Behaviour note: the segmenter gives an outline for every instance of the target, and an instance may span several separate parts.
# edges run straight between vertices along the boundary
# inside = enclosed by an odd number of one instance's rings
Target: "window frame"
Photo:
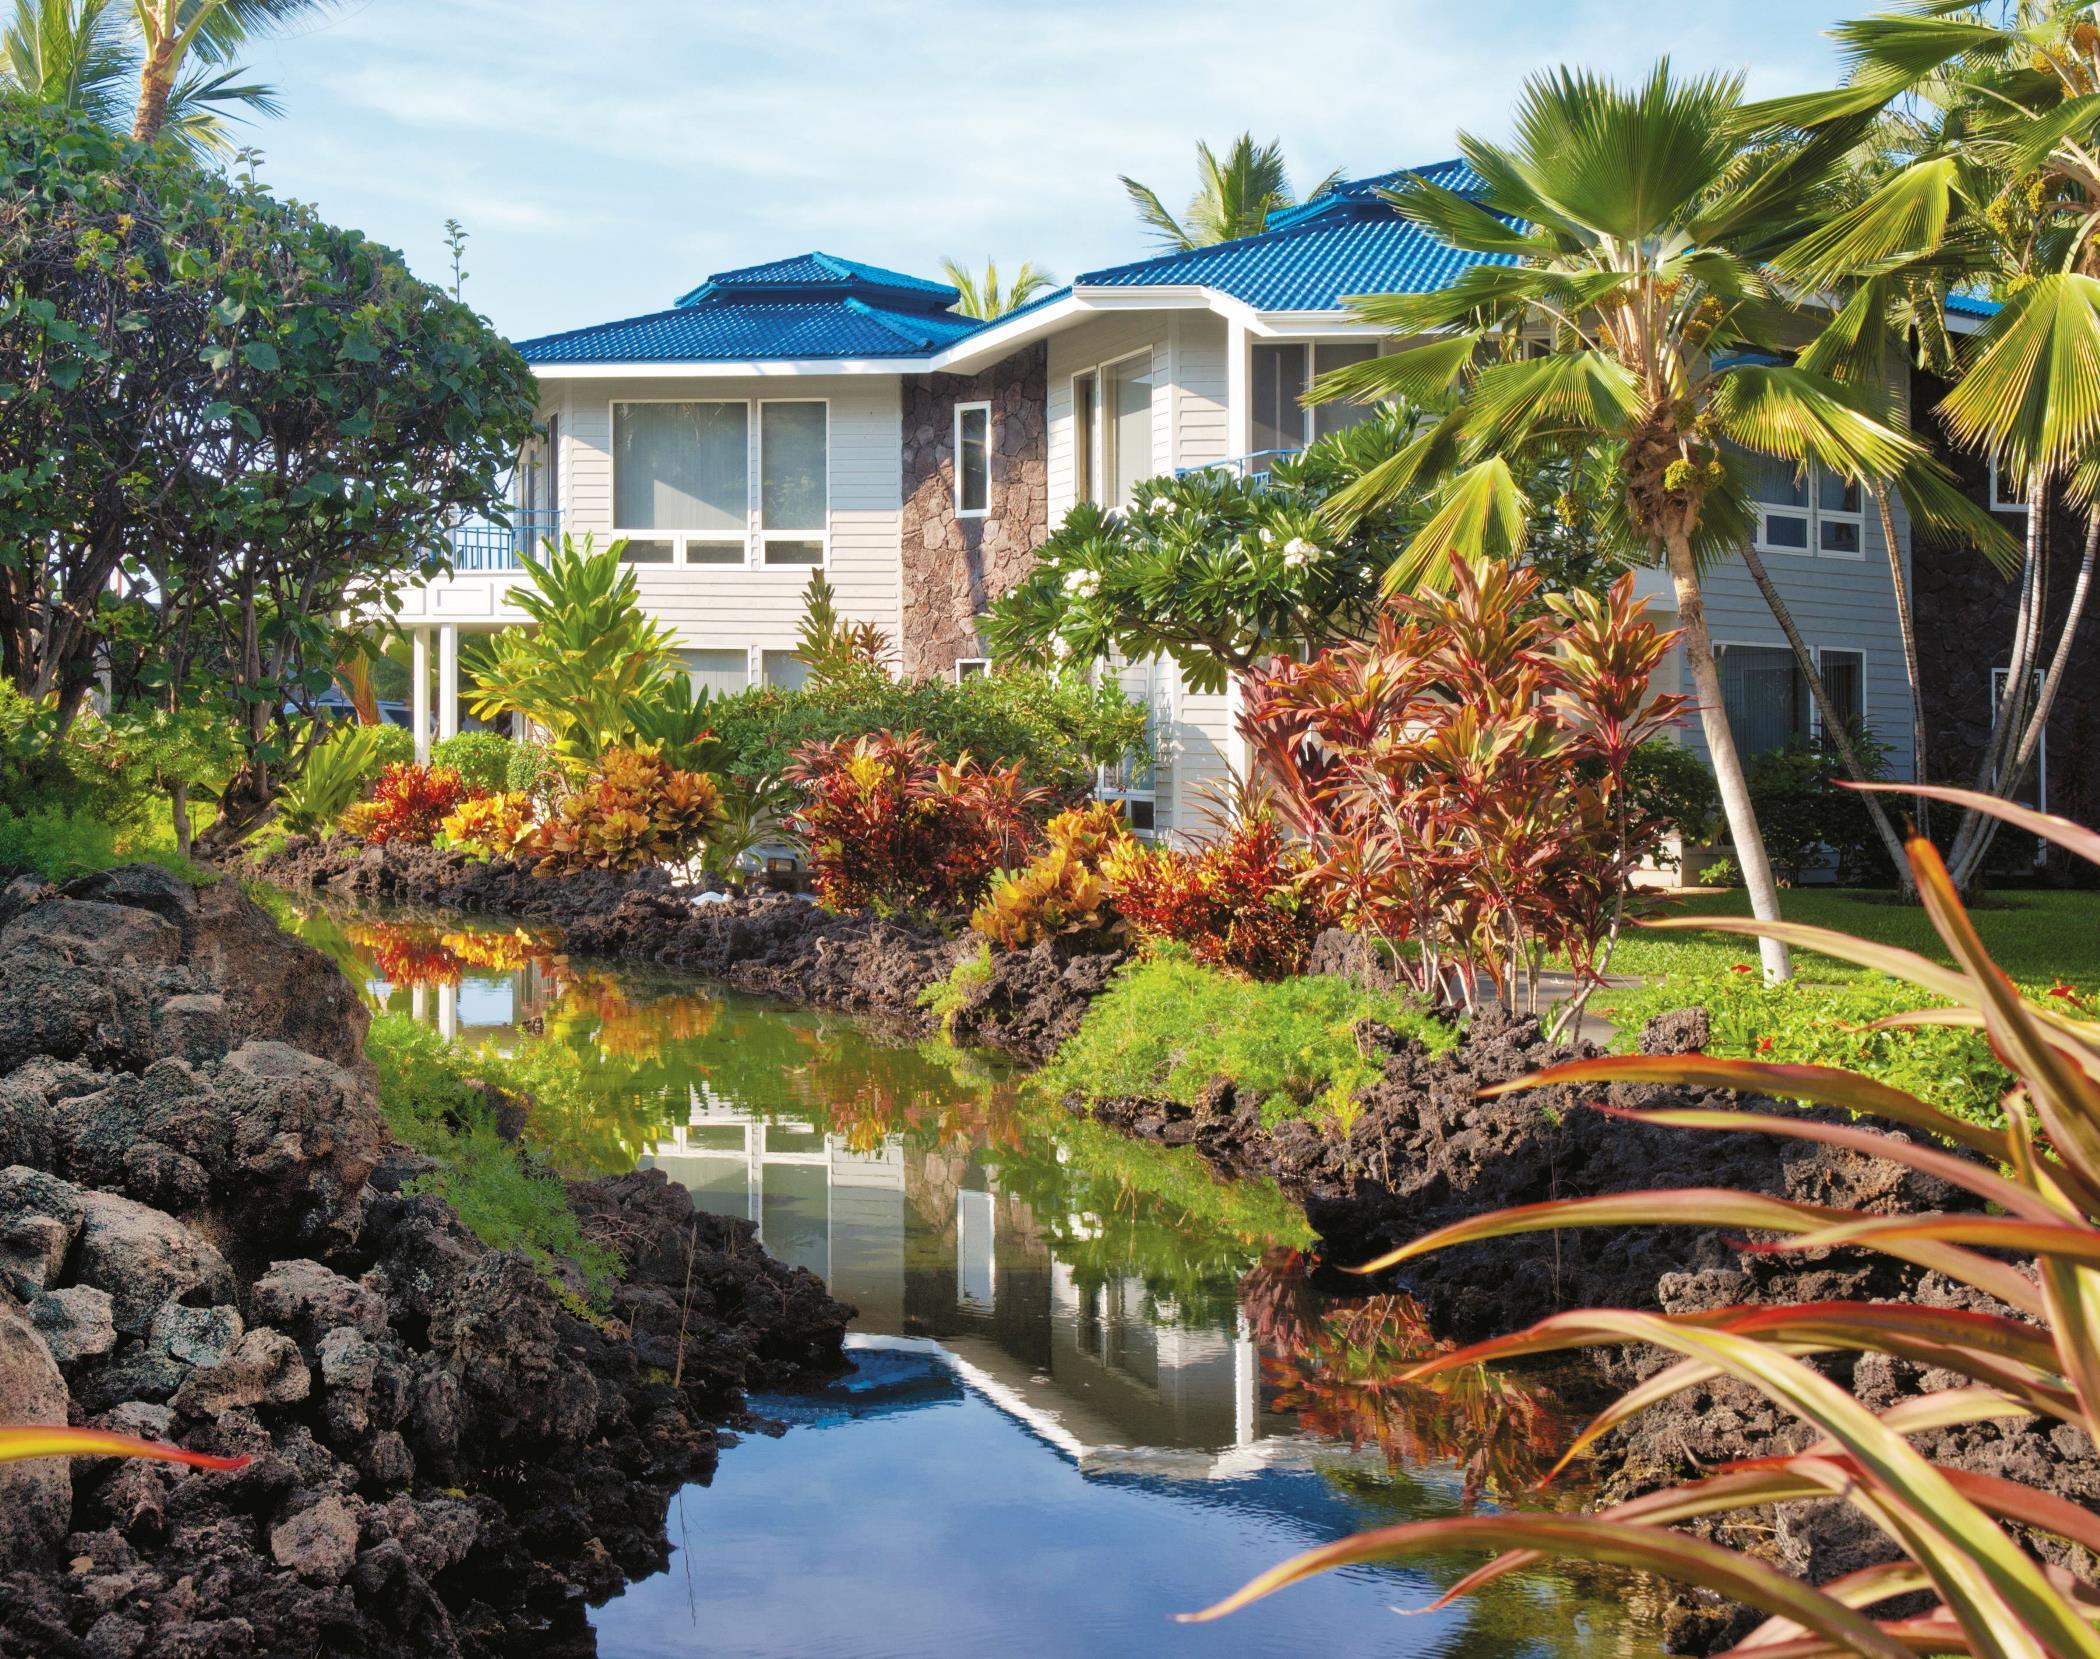
[[[765,569],[826,570],[830,567],[832,512],[832,493],[830,485],[830,463],[832,444],[832,405],[829,397],[781,397],[753,399],[751,451],[754,487],[750,494],[753,544],[751,555],[756,567]],[[824,495],[821,530],[769,530],[764,521],[764,409],[771,405],[818,404],[824,412],[824,433],[822,479]],[[773,564],[766,554],[773,542],[807,542],[817,540],[820,552],[817,561]]]
[[[647,397],[613,396],[607,399],[608,514],[617,519],[618,487],[618,418],[622,406],[713,403],[742,406],[746,415],[746,493],[745,526],[740,534],[725,530],[657,529],[621,528],[616,523],[608,532],[610,539],[637,542],[670,542],[669,566],[724,570],[749,567],[751,560],[752,525],[757,511],[753,488],[757,475],[753,453],[756,437],[753,400],[747,397]],[[740,559],[690,559],[688,550],[691,543],[714,547],[741,546]],[[656,561],[637,561],[660,567]]]
[[[1359,334],[1342,335],[1314,335],[1250,340],[1248,346],[1247,383],[1251,400],[1255,378],[1255,353],[1262,350],[1296,349],[1303,354],[1303,383],[1308,391],[1322,373],[1318,361],[1321,348],[1340,347],[1369,348],[1372,360],[1385,354],[1384,338]],[[1298,453],[1323,439],[1318,429],[1320,408],[1341,407],[1365,410],[1364,419],[1373,418],[1381,404],[1312,405],[1299,401],[1300,428],[1298,445],[1288,450],[1253,450],[1253,456],[1278,456]],[[1254,423],[1250,410],[1249,431]]]
[[[955,516],[959,519],[981,519],[989,515],[991,491],[991,463],[994,450],[992,405],[989,399],[955,403],[953,411],[951,471],[953,475],[953,499]],[[984,503],[976,508],[969,508],[964,501],[963,423],[965,415],[981,413],[984,419]]]
[[[1146,361],[1148,373],[1156,373],[1157,355],[1154,346],[1148,344],[1073,370],[1070,376],[1072,401],[1069,409],[1073,422],[1074,490],[1073,503],[1091,502],[1107,511],[1121,511],[1126,504],[1101,502],[1099,492],[1108,475],[1109,443],[1105,395],[1110,371],[1141,358]],[[1085,454],[1080,453],[1077,382],[1092,379],[1091,419]],[[1157,395],[1161,388],[1153,385],[1153,463],[1157,458]],[[1144,476],[1153,476],[1150,463]]]
[[[1818,645],[1812,648],[1819,679],[1824,677],[1824,659],[1828,653],[1855,658],[1858,664],[1860,706],[1858,720],[1862,729],[1869,726],[1867,718],[1869,655],[1864,649],[1852,646],[1837,647]],[[1820,706],[1811,691],[1809,698],[1808,717],[1811,741],[1820,744],[1825,736]],[[1824,688],[1828,691],[1828,681],[1824,678]]]
[[[952,666],[952,680],[959,687],[965,679],[987,676],[992,672],[992,659],[985,657],[958,657]]]
[[[1765,639],[1718,638],[1712,641],[1716,659],[1716,670],[1725,676],[1725,656],[1729,650],[1751,650],[1776,653],[1786,658],[1792,668],[1796,689],[1807,697],[1808,711],[1805,717],[1807,729],[1794,731],[1790,737],[1805,739],[1812,737],[1814,728],[1814,700],[1801,683],[1798,663],[1794,660],[1790,644],[1783,638],[1776,641]],[[1740,747],[1740,738],[1736,732],[1737,722],[1733,714],[1728,715],[1732,739]],[[1744,751],[1741,756],[1746,764],[1753,756]],[[1727,713],[1725,693],[1726,682],[1724,677],[1723,711]]]
[[[1750,499],[1757,516],[1752,545],[1758,553],[1797,558],[1818,558],[1850,563],[1863,562],[1867,556],[1868,531],[1864,489],[1855,482],[1852,487],[1859,490],[1860,510],[1852,512],[1823,508],[1820,497],[1826,470],[1812,462],[1800,468],[1806,500],[1800,505],[1766,501],[1754,495]],[[1804,526],[1805,542],[1799,547],[1772,542],[1768,530],[1769,518],[1774,511],[1790,519],[1798,515]],[[1858,531],[1859,548],[1855,551],[1825,548],[1821,539],[1824,521],[1853,525]],[[1784,461],[1784,457],[1773,457],[1746,450],[1739,452],[1756,461]]]
[[[1115,677],[1120,685],[1122,674],[1129,669],[1143,666],[1149,675],[1146,702],[1151,749],[1147,770],[1149,781],[1144,787],[1111,784],[1111,775],[1123,774],[1128,757],[1112,765],[1097,765],[1094,794],[1096,800],[1123,802],[1125,820],[1134,835],[1147,840],[1166,835],[1172,827],[1161,820],[1158,801],[1159,774],[1166,763],[1164,734],[1175,723],[1175,698],[1180,677],[1168,657],[1156,656],[1141,664],[1097,662],[1090,669],[1090,677],[1097,685],[1103,676]],[[1135,808],[1141,804],[1149,809],[1150,822],[1139,827]]]
[[[1988,509],[1995,513],[2017,514],[2023,517],[2029,515],[2030,503],[2023,499],[2009,499],[2001,492],[2001,471],[1998,459],[1994,456],[1988,460]]]

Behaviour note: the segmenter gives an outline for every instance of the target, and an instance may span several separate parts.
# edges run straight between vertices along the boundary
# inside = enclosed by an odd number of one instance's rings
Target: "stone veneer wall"
[[[2002,577],[1978,554],[1965,547],[1936,546],[1928,536],[1913,535],[1912,574],[1931,781],[1971,787],[1991,728],[1990,671],[2009,662],[2018,598],[2018,581]],[[2046,733],[2049,810],[2084,823],[2100,823],[2100,594],[2089,600]],[[2064,510],[2059,500],[2050,516],[2043,670],[2059,638],[2088,533],[2083,514]],[[1988,473],[1978,460],[1941,449],[1941,458],[1954,467],[1971,497],[1987,502]],[[1920,375],[1913,396],[1922,408],[1938,400],[1945,387]],[[2013,534],[2024,537],[2026,525],[2017,515],[2001,519]]]
[[[905,377],[902,406],[902,667],[913,678],[949,673],[958,658],[983,655],[974,620],[987,604],[1028,574],[1034,550],[1047,536],[1046,347],[1039,344],[1022,350],[973,377],[943,374]],[[954,408],[973,401],[991,404],[991,456],[989,510],[983,518],[959,519],[954,511]]]

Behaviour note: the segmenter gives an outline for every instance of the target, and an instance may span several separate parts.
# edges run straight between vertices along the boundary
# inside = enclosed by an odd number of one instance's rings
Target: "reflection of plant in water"
[[[511,972],[535,965],[552,974],[559,968],[558,935],[542,930],[460,930],[417,921],[351,921],[341,931],[366,968],[366,976],[379,978],[396,987],[425,988],[458,984],[469,971]]]
[[[1258,1345],[1273,1410],[1297,1416],[1302,1429],[1358,1447],[1375,1443],[1392,1468],[1453,1460],[1462,1471],[1462,1507],[1469,1511],[1484,1493],[1510,1494],[1536,1484],[1566,1437],[1557,1402],[1548,1388],[1481,1365],[1443,1374],[1431,1382],[1406,1386],[1393,1380],[1417,1363],[1455,1347],[1434,1335],[1420,1306],[1405,1294],[1332,1301],[1311,1286],[1299,1251],[1279,1247],[1268,1252],[1240,1283],[1241,1304]]]

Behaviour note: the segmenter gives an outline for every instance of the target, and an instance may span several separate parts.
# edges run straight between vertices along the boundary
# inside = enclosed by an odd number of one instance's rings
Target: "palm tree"
[[[1674,79],[1665,59],[1642,85],[1624,88],[1566,68],[1526,83],[1510,147],[1461,135],[1461,151],[1487,184],[1477,201],[1415,177],[1389,194],[1397,210],[1451,246],[1513,261],[1479,265],[1439,292],[1364,298],[1351,308],[1392,334],[1436,339],[1321,378],[1314,396],[1442,403],[1442,419],[1335,499],[1341,512],[1363,511],[1439,479],[1438,505],[1386,577],[1394,590],[1432,579],[1451,558],[1518,549],[1534,507],[1517,484],[1518,468],[1541,451],[1603,448],[1617,464],[1627,532],[1668,568],[1709,757],[1756,917],[1778,921],[1777,890],[1728,720],[1704,606],[1702,570],[1752,543],[1747,459],[1758,454],[1891,485],[1928,522],[1981,518],[1915,440],[1876,415],[1850,387],[1785,360],[1784,333],[1802,321],[1762,273],[1761,261],[1799,236],[1849,145],[1838,140],[1744,151],[1739,78]],[[1760,940],[1768,979],[1791,976],[1784,941]]]
[[[1768,126],[1819,132],[1874,116],[1937,105],[1944,117],[1879,189],[1805,239],[1786,261],[1797,278],[1814,283],[1928,263],[1987,284],[2005,298],[1999,313],[1975,340],[1940,411],[1951,437],[2027,483],[2028,529],[2009,669],[1976,781],[1977,791],[2009,798],[2034,761],[2092,590],[2100,537],[2100,95],[2100,30],[2090,6],[2028,2],[1995,17],[1993,8],[1934,5],[1842,24],[1835,32],[1853,65],[1845,88],[1757,105],[1750,115]],[[2086,548],[2053,650],[2046,643],[2049,502],[2059,491],[2088,510]],[[1971,809],[1954,838],[1946,861],[1958,887],[1974,885],[1998,821]]]
[[[1262,232],[1273,214],[1298,204],[1290,185],[1280,141],[1257,147],[1248,132],[1234,139],[1222,164],[1206,142],[1198,141],[1199,184],[1180,221],[1171,214],[1154,191],[1125,175],[1119,178],[1142,220],[1166,248],[1184,251]],[[1311,200],[1328,193],[1340,177],[1338,170],[1324,177],[1304,199]]]
[[[134,21],[117,0],[15,0],[14,12],[0,33],[0,82],[39,103],[77,113],[108,127],[120,127],[133,114],[133,87],[142,63],[133,32]],[[179,78],[165,97],[161,129],[193,152],[229,153],[233,147],[225,123],[239,111],[276,115],[280,109],[268,87],[240,81],[240,68],[201,64]]]
[[[1009,288],[1002,293],[998,268],[995,261],[988,258],[981,278],[962,267],[954,258],[943,258],[943,273],[960,294],[959,302],[952,309],[967,317],[989,321],[1021,307],[1037,294],[1053,286],[1055,279],[1046,271],[1039,270],[1029,261],[1024,261],[1015,275]]]
[[[173,122],[177,93],[196,78],[182,73],[193,54],[201,63],[195,75],[210,78],[207,66],[225,64],[249,39],[293,18],[332,8],[336,0],[130,0],[130,9],[142,52],[132,134],[140,142],[151,141]],[[259,104],[268,99],[267,89],[254,88],[264,96],[244,100]],[[227,69],[222,76],[240,72]]]

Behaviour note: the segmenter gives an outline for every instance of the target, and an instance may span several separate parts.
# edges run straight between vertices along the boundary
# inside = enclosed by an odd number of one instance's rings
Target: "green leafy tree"
[[[212,855],[264,821],[314,740],[301,712],[325,689],[350,643],[347,616],[396,602],[401,589],[443,562],[450,519],[500,504],[507,468],[530,431],[536,391],[523,361],[466,308],[411,276],[393,253],[260,190],[251,177],[223,178],[168,146],[138,146],[77,115],[12,105],[0,113],[0,381],[11,389],[0,409],[0,666],[23,695],[52,706],[51,738],[62,741],[105,665],[119,706],[209,707],[228,723],[239,755],[199,849]]]
[[[1438,505],[1386,579],[1398,591],[1435,580],[1453,558],[1518,551],[1539,507],[1521,486],[1521,472],[1538,453],[1571,448],[1608,454],[1620,480],[1619,514],[1631,539],[1670,570],[1687,662],[1726,817],[1757,916],[1777,919],[1777,891],[1729,724],[1704,608],[1701,569],[1751,543],[1744,457],[1758,454],[1896,485],[1923,520],[1993,528],[1910,436],[1877,417],[1850,386],[1785,361],[1788,328],[1801,326],[1762,271],[1762,262],[1799,233],[1845,149],[1840,143],[1745,150],[1738,78],[1674,78],[1666,63],[1631,88],[1566,69],[1527,82],[1508,147],[1461,135],[1462,152],[1487,185],[1477,200],[1416,177],[1390,194],[1396,209],[1450,246],[1496,256],[1438,292],[1361,298],[1351,308],[1393,334],[1430,342],[1322,377],[1315,397],[1449,399],[1446,413],[1391,459],[1337,496],[1338,513],[1369,511],[1435,481]],[[1761,940],[1768,978],[1792,972],[1783,941]]]
[[[1799,281],[1854,284],[1862,314],[1898,285],[1943,297],[1951,285],[1988,286],[2003,307],[1970,346],[1939,413],[1955,444],[1992,458],[2006,476],[2025,480],[2030,510],[2005,687],[1975,780],[1976,790],[2009,798],[2033,766],[2090,600],[2100,544],[2100,223],[2100,29],[2089,6],[2058,2],[2004,7],[1930,5],[1845,23],[1834,31],[1851,65],[1847,86],[1758,106],[1752,114],[1769,127],[1825,133],[1876,117],[1906,133],[1889,176],[1785,252],[1780,265]],[[2089,511],[2085,552],[2053,648],[2046,629],[2050,505],[2062,494]],[[1947,861],[1958,885],[1967,890],[1981,873],[1998,820],[1970,810],[1953,839]],[[1864,318],[1843,320],[1854,338],[1868,332]]]
[[[1014,275],[1010,285],[1002,289],[998,265],[988,258],[981,276],[965,268],[953,258],[943,258],[943,273],[961,296],[954,310],[968,317],[990,321],[1015,310],[1054,285],[1055,278],[1029,261],[1024,261]]]
[[[1280,141],[1258,146],[1247,132],[1232,141],[1222,161],[1205,141],[1197,142],[1198,186],[1179,220],[1169,211],[1155,191],[1125,175],[1120,180],[1142,221],[1166,249],[1190,249],[1257,234],[1266,229],[1271,216],[1299,203],[1291,187]],[[1340,177],[1338,170],[1324,177],[1304,199],[1311,200],[1329,192]]]
[[[12,15],[0,31],[0,88],[9,86],[34,101],[84,115],[111,129],[122,129],[133,116],[142,63],[136,16],[122,0],[16,0]],[[168,88],[159,131],[193,152],[228,153],[232,148],[227,122],[248,113],[275,115],[281,110],[270,88],[244,79],[245,70],[200,53],[198,61],[179,73]]]

